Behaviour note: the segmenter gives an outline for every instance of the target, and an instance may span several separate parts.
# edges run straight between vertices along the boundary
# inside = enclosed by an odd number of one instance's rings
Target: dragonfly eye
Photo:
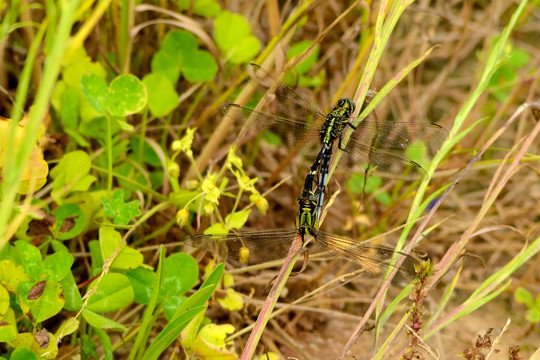
[[[346,110],[351,113],[354,112],[355,108],[355,104],[354,103],[351,99],[345,98],[341,98],[338,102],[338,106],[341,108]]]

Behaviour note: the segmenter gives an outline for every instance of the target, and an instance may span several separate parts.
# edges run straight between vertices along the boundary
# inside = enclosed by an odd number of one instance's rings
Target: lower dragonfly
[[[320,215],[332,154],[336,148],[342,152],[340,164],[347,170],[370,173],[375,172],[381,176],[414,179],[425,176],[426,172],[418,163],[409,159],[405,153],[409,148],[420,147],[426,150],[427,155],[433,155],[438,149],[447,136],[447,130],[436,124],[424,122],[380,122],[370,118],[362,119],[356,127],[353,123],[357,120],[351,116],[355,108],[354,101],[345,98],[341,99],[331,112],[325,113],[315,105],[256,64],[250,64],[248,68],[254,81],[257,90],[262,94],[266,93],[263,100],[272,113],[266,113],[228,102],[220,107],[223,115],[245,124],[247,129],[275,134],[282,138],[284,144],[291,149],[299,149],[308,154],[318,154],[309,174],[320,172],[318,187],[318,204],[317,214]],[[342,137],[347,126],[354,130],[346,145]],[[310,189],[315,175],[307,178],[304,189]],[[307,192],[303,191],[303,196],[307,196]]]
[[[311,191],[303,191],[298,198],[299,208],[298,220],[299,224],[296,229],[280,229],[244,232],[223,234],[200,234],[189,237],[184,241],[187,246],[208,251],[215,251],[223,258],[233,259],[243,264],[253,264],[285,258],[293,241],[300,236],[305,248],[308,244],[312,244],[308,249],[336,262],[341,270],[362,271],[371,276],[377,276],[382,274],[400,258],[404,258],[404,262],[398,269],[400,275],[407,279],[412,279],[415,273],[414,268],[417,263],[415,258],[387,247],[366,245],[347,238],[335,235],[318,230],[318,219],[316,214],[317,200],[316,194]]]

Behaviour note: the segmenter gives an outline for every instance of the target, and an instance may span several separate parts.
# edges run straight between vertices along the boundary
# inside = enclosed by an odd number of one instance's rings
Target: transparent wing
[[[297,229],[279,229],[277,230],[259,231],[235,233],[206,235],[196,235],[186,238],[184,244],[186,248],[194,248],[209,252],[216,254],[222,259],[232,259],[243,264],[256,264],[285,258],[293,241],[298,234]]]
[[[293,241],[298,236],[298,231],[293,229],[246,232],[231,234],[195,235],[187,238],[184,242],[185,248],[194,248],[218,254],[222,259],[232,259],[244,264],[254,264],[281,259],[285,258]],[[405,254],[395,252],[392,248],[364,245],[350,239],[323,232],[317,232],[315,239],[310,247],[310,254],[316,253],[328,259],[336,264],[341,272],[348,272],[361,270],[369,276],[380,276],[387,270],[388,266],[392,266],[397,258],[404,258],[403,264],[398,268],[399,278],[406,280],[414,278],[414,266],[419,262],[414,258]]]
[[[251,63],[248,67],[250,75],[254,81],[256,88],[262,93],[266,93],[265,97],[266,105],[270,107],[273,113],[281,117],[292,119],[302,122],[313,122],[317,119],[324,121],[327,115],[315,105],[294,90],[284,84],[279,80],[275,78],[258,65]]]
[[[415,277],[415,265],[419,263],[415,258],[406,254],[397,252],[390,248],[386,247],[365,245],[350,239],[323,232],[318,232],[315,241],[315,246],[324,258],[334,259],[340,271],[347,272],[362,270],[366,275],[377,277],[383,275],[387,270],[389,266],[394,267],[395,261],[399,259],[404,259],[402,265],[398,267],[399,278],[408,281]]]
[[[431,156],[436,153],[448,135],[448,131],[444,128],[436,124],[421,122],[386,122],[378,123],[376,120],[367,118],[359,124],[351,137],[356,143],[368,141],[370,145],[376,149],[406,150],[411,147],[425,146]]]
[[[381,176],[411,179],[421,178],[425,176],[426,172],[419,163],[427,160],[435,154],[449,134],[445,129],[435,124],[426,123],[386,122],[379,125],[374,119],[364,119],[352,134],[344,151],[343,159],[340,165],[349,170],[374,171]],[[338,140],[337,148],[341,145]]]
[[[224,116],[228,116],[238,123],[245,124],[247,129],[261,134],[270,133],[278,135],[289,149],[293,149],[301,143],[309,147],[316,147],[320,140],[320,125],[316,126],[312,126],[304,121],[300,121],[258,111],[235,104],[231,103],[227,103],[220,106],[220,111]]]

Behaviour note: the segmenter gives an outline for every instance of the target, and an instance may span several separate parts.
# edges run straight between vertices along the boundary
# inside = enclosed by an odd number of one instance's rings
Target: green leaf
[[[10,306],[10,302],[9,293],[7,289],[1,284],[0,285],[0,316],[4,316],[8,310]]]
[[[86,191],[91,183],[95,181],[95,177],[88,175],[91,167],[91,160],[88,154],[82,151],[73,151],[75,152],[66,153],[55,167],[50,171],[50,175],[53,179],[52,196],[57,202],[61,200],[64,195],[72,191]]]
[[[124,202],[124,194],[123,190],[115,190],[110,201],[104,197],[101,198],[103,204],[105,215],[113,220],[114,224],[121,225],[125,225],[129,223],[130,219],[140,215],[141,213],[138,200],[134,200],[127,203]]]
[[[193,0],[195,1],[187,0],[179,0],[178,5],[180,9],[185,11],[190,9],[191,6],[193,6],[192,10],[194,14],[205,17],[213,17],[217,16],[220,12],[221,8],[219,4],[216,0]]]
[[[118,117],[123,117],[141,111],[146,106],[148,98],[147,91],[145,87],[139,79],[133,75],[129,74],[123,74],[112,80],[109,86],[108,97],[108,112],[112,115]]]
[[[532,323],[536,323],[540,322],[540,309],[536,307],[533,307],[529,309],[526,314],[527,321],[531,322]]]
[[[105,331],[101,329],[95,328],[95,332],[99,339],[101,343],[101,347],[102,349],[104,354],[104,358],[107,360],[112,360],[114,359],[113,354],[112,342],[108,332]]]
[[[43,273],[42,277],[47,280],[54,281],[59,281],[66,277],[70,272],[71,267],[74,262],[74,259],[72,255],[65,251],[59,251],[45,258],[43,262]]]
[[[182,347],[189,351],[187,352],[191,354],[191,350],[193,343],[197,336],[202,324],[205,320],[205,316],[204,312],[200,312],[188,325],[181,333],[181,343]]]
[[[144,140],[142,148],[142,159],[145,163],[154,167],[160,167],[162,164],[159,156],[154,148],[150,146],[148,142]],[[132,154],[129,155],[129,158],[135,161],[139,161],[140,157],[140,138],[131,138],[131,144]]]
[[[99,329],[107,329],[125,332],[129,329],[115,321],[114,321],[96,313],[87,309],[83,309],[82,314],[83,318],[91,325]]]
[[[17,322],[14,310],[10,308],[8,308],[7,312],[0,317],[0,342],[6,342],[11,341],[15,339],[18,333],[17,328]]]
[[[80,94],[78,90],[71,88],[67,88],[63,93],[61,97],[60,119],[65,129],[76,130],[78,126],[79,119],[80,99]]]
[[[198,49],[198,44],[197,40],[195,36],[189,32],[185,30],[175,30],[168,33],[165,37],[159,49],[169,54],[178,61],[178,65],[183,64],[185,60],[189,58],[193,58],[196,54]]]
[[[220,282],[223,275],[224,268],[224,264],[220,263],[212,272],[196,292],[192,295],[185,301],[182,304],[177,310],[174,318],[178,317],[185,311],[191,308],[204,305],[209,299],[217,287]]]
[[[229,229],[224,225],[220,223],[216,223],[208,227],[204,232],[204,234],[208,235],[219,234],[225,234],[229,232]]]
[[[186,296],[170,296],[172,297],[167,297],[163,302],[163,314],[165,318],[167,321],[171,321],[174,317],[176,313],[177,310],[187,298]]]
[[[100,242],[95,240],[88,241],[88,248],[90,253],[91,265],[91,276],[94,276],[100,273],[102,268],[104,264],[104,260],[103,256],[101,252]]]
[[[198,265],[194,258],[188,254],[182,253],[176,253],[166,258],[163,267],[163,275],[161,292],[162,296],[170,296],[181,295],[192,289],[198,280]]]
[[[271,351],[269,351],[267,352],[258,357],[256,357],[252,360],[280,360],[280,356],[277,354]]]
[[[260,51],[260,43],[259,39],[252,35],[248,21],[240,15],[226,11],[222,11],[217,17],[214,22],[214,36],[219,49],[224,53],[226,58],[232,63],[236,64],[246,62],[252,59]]]
[[[43,281],[35,284],[29,293],[35,293],[35,300],[28,299],[28,304],[30,307],[31,312],[36,322],[42,322],[59,313],[63,306],[65,301],[62,295],[62,289],[59,283],[50,281]]]
[[[143,78],[143,82],[148,91],[148,104],[151,112],[154,117],[161,117],[168,114],[178,106],[179,100],[179,96],[176,92],[173,85],[166,76],[158,73],[154,73],[147,75]]]
[[[187,58],[183,61],[183,65],[182,72],[187,81],[194,82],[198,82],[209,81],[213,79],[217,72],[218,68],[217,63],[209,52],[202,50],[198,50],[193,57]]]
[[[225,338],[226,338],[228,334],[232,334],[235,330],[234,326],[227,324],[222,325],[208,324],[201,329],[197,337],[193,343],[192,348],[193,353],[197,354],[197,356],[204,359],[215,360],[219,359],[224,360],[234,360],[238,358],[234,353],[226,348]]]
[[[74,203],[59,205],[52,213],[55,218],[56,225],[53,230],[53,234],[56,239],[63,240],[71,239],[79,235],[84,230],[86,223],[86,219],[85,215],[79,206]]]
[[[28,348],[23,347],[21,347],[17,349],[11,354],[10,360],[39,360],[39,358],[33,351]]]
[[[31,280],[27,274],[22,266],[16,265],[13,261],[9,260],[2,260],[0,263],[0,282],[9,292],[16,293],[18,289],[21,282],[25,282]]]
[[[145,360],[151,360],[158,359],[161,354],[178,336],[181,332],[197,314],[206,309],[206,306],[197,306],[184,312],[167,325],[156,337],[152,342],[142,359]]]
[[[307,73],[315,64],[317,62],[320,48],[319,44],[317,44],[307,58],[306,58],[295,67],[296,71],[301,75]],[[287,52],[286,57],[289,60],[296,56],[301,54],[311,46],[313,42],[309,40],[305,40],[299,42],[292,45]]]
[[[15,242],[15,246],[19,251],[21,257],[22,265],[27,274],[29,275],[32,280],[37,281],[41,280],[42,266],[42,257],[41,253],[38,248],[30,244],[25,241],[20,240]]]
[[[104,78],[96,74],[92,73],[88,73],[81,77],[81,86],[83,93],[90,104],[95,110],[102,114],[106,113],[108,108],[107,104],[108,96],[108,89],[107,84]]]
[[[238,293],[232,288],[228,288],[227,290],[226,288],[226,293],[225,297],[221,298],[221,297],[217,299],[219,303],[222,307],[231,311],[237,311],[242,309],[243,307],[243,299],[242,295]]]
[[[519,302],[527,305],[527,307],[532,308],[534,304],[534,300],[530,292],[524,288],[520,287],[515,290],[514,295],[515,299]]]
[[[135,301],[141,304],[148,305],[151,297],[152,291],[155,285],[156,281],[156,274],[152,271],[143,267],[139,267],[132,270],[127,270],[126,275],[130,280],[132,286],[134,290],[134,296]]]
[[[121,234],[111,227],[103,226],[99,230],[99,239],[102,257],[104,261],[116,251],[119,245],[121,249],[110,266],[111,269],[119,269],[124,270],[138,268],[143,262],[143,255],[139,250],[126,245],[127,244],[122,244],[122,238]]]
[[[92,73],[105,78],[108,72],[100,62],[92,62],[92,59],[88,56],[84,47],[79,47],[74,56],[67,60],[66,67],[62,72],[63,76],[62,78],[68,87],[77,89],[81,89],[81,79],[85,74]]]
[[[61,334],[64,336],[69,335],[75,332],[79,328],[79,324],[80,324],[79,320],[74,317],[69,317],[62,321],[62,322],[55,333],[57,337]]]
[[[242,228],[246,222],[251,211],[252,210],[242,210],[244,211],[240,211],[227,215],[225,219],[226,225],[227,223],[230,228],[238,229]]]
[[[63,295],[65,300],[64,309],[71,311],[79,311],[82,307],[82,298],[72,273],[68,272],[67,276],[65,276],[60,282],[61,287],[62,285],[63,291]]]
[[[176,84],[179,78],[180,74],[180,63],[179,59],[168,52],[169,51],[162,50],[157,51],[152,58],[151,64],[151,68],[153,73],[162,75],[166,77],[172,84]],[[150,91],[149,95],[152,93]]]
[[[111,312],[119,310],[132,302],[134,298],[134,293],[129,280],[125,275],[117,273],[108,273],[102,278],[96,291],[92,295],[89,300],[87,309],[98,313]],[[91,283],[88,290],[90,290],[96,286],[98,279],[97,279]]]

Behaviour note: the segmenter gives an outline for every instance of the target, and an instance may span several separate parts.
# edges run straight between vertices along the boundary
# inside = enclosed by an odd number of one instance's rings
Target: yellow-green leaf
[[[243,300],[242,296],[233,289],[232,288],[228,288],[227,290],[226,288],[226,296],[223,298],[218,298],[218,302],[219,302],[221,306],[231,311],[237,311],[243,308]]]

